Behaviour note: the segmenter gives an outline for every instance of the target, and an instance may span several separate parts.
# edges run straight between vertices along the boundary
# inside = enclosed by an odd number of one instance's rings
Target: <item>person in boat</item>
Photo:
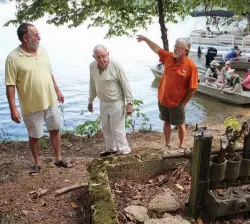
[[[216,88],[219,87],[217,82],[219,77],[220,73],[217,67],[217,66],[221,65],[215,60],[214,60],[210,63],[210,67],[207,70],[206,74],[205,75],[206,85]]]
[[[158,102],[160,114],[160,119],[164,121],[164,125],[163,130],[165,138],[166,144],[163,150],[167,150],[171,148],[170,144],[171,130],[171,125],[175,125],[178,127],[179,143],[179,148],[183,149],[185,137],[186,137],[185,112],[186,105],[195,93],[198,87],[198,72],[196,64],[188,57],[188,54],[191,46],[189,42],[186,38],[178,38],[175,43],[174,52],[170,52],[163,49],[146,37],[138,34],[137,38],[138,42],[145,41],[152,51],[159,55],[160,62],[164,63],[165,66],[164,73],[161,79],[160,84],[158,88]]]
[[[250,68],[246,69],[248,70],[248,72],[244,78],[243,79],[241,83],[242,87],[242,90],[245,91],[250,91]]]
[[[236,93],[240,93],[242,92],[242,88],[241,81],[239,75],[234,73],[235,69],[230,69],[229,72],[230,76],[226,83],[221,86],[220,90],[221,90],[225,92]]]
[[[239,48],[237,47],[239,46],[234,46],[234,48],[229,51],[231,52],[229,52],[225,55],[223,59],[225,60],[223,61],[234,61],[238,60],[238,58],[241,54],[241,52]]]
[[[225,64],[225,66],[221,69],[219,81],[218,82],[222,84],[223,84],[227,81],[230,76],[229,72],[228,72],[231,68],[231,63],[230,61],[226,61]]]

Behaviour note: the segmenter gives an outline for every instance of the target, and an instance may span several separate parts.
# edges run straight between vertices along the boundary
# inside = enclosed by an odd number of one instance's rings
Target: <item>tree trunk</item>
[[[163,0],[157,0],[158,4],[159,21],[161,32],[161,38],[163,42],[163,46],[165,50],[169,51],[168,37],[167,34],[168,29],[166,28],[165,23],[164,7]]]

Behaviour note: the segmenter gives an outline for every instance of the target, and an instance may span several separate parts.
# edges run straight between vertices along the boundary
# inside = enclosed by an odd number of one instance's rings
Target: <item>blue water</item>
[[[40,44],[45,47],[49,54],[53,69],[53,73],[60,88],[65,97],[64,111],[63,115],[67,129],[73,128],[87,120],[93,120],[97,118],[99,114],[99,103],[96,99],[94,103],[95,110],[93,114],[86,111],[88,100],[89,74],[89,64],[93,61],[92,50],[96,44],[103,44],[108,48],[111,57],[120,62],[125,68],[133,93],[135,99],[143,100],[144,104],[141,109],[149,118],[154,130],[162,131],[162,123],[158,117],[157,92],[158,82],[154,80],[154,77],[149,68],[157,63],[158,59],[157,55],[152,52],[145,43],[137,43],[135,38],[120,37],[109,39],[103,39],[107,30],[106,28],[97,28],[87,29],[86,23],[75,29],[69,29],[65,26],[61,27],[46,24],[45,19],[42,19],[34,23],[41,34],[42,39]],[[25,127],[23,123],[17,124],[11,121],[8,105],[5,93],[4,76],[4,68],[5,60],[9,52],[19,45],[19,42],[16,35],[16,27],[12,26],[8,27],[1,27],[4,23],[13,17],[15,10],[14,3],[7,3],[5,4],[0,4],[0,119],[0,137],[10,136],[14,139],[27,139],[27,135]],[[187,123],[201,123],[206,117],[206,107],[194,97],[187,106],[186,111]],[[169,32],[170,48],[172,48],[176,38],[187,36],[194,23],[193,18],[188,18],[183,22],[181,21],[177,24],[169,24]],[[148,27],[148,31],[142,30],[141,33],[148,36],[154,41],[161,45],[160,30],[156,20],[154,24]],[[82,110],[85,110],[84,116],[80,114]]]

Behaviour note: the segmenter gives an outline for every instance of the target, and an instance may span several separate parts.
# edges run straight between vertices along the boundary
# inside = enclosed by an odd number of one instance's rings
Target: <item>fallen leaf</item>
[[[48,205],[47,202],[44,201],[42,204],[42,207],[44,207]]]
[[[22,209],[22,213],[25,215],[28,215],[30,212],[31,211],[23,210]]]
[[[147,181],[147,183],[152,184],[154,181],[151,179]]]
[[[178,188],[180,190],[184,190],[184,187],[180,185],[178,184],[179,183],[175,184],[176,188]]]
[[[137,154],[135,154],[134,157],[138,159],[141,159],[141,156]]]
[[[46,194],[48,191],[47,189],[39,189],[38,194],[37,192],[38,196],[39,197],[40,197]]]
[[[203,221],[199,218],[198,217],[197,222],[199,224],[203,224]]]
[[[71,205],[73,208],[78,208],[78,205],[74,202],[72,202]]]

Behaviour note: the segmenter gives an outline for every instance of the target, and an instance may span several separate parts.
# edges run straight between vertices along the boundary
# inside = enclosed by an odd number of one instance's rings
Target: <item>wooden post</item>
[[[209,178],[210,158],[211,154],[212,142],[213,137],[211,136],[205,135],[204,136],[202,132],[200,135],[194,137],[194,147],[192,153],[192,171],[191,188],[189,200],[188,205],[190,214],[191,214],[193,218],[197,219],[199,217],[200,213],[199,207],[204,209],[205,205],[205,194],[208,190],[209,184]]]
[[[243,148],[242,158],[245,159],[250,159],[250,134],[249,132],[246,136],[245,134]]]

